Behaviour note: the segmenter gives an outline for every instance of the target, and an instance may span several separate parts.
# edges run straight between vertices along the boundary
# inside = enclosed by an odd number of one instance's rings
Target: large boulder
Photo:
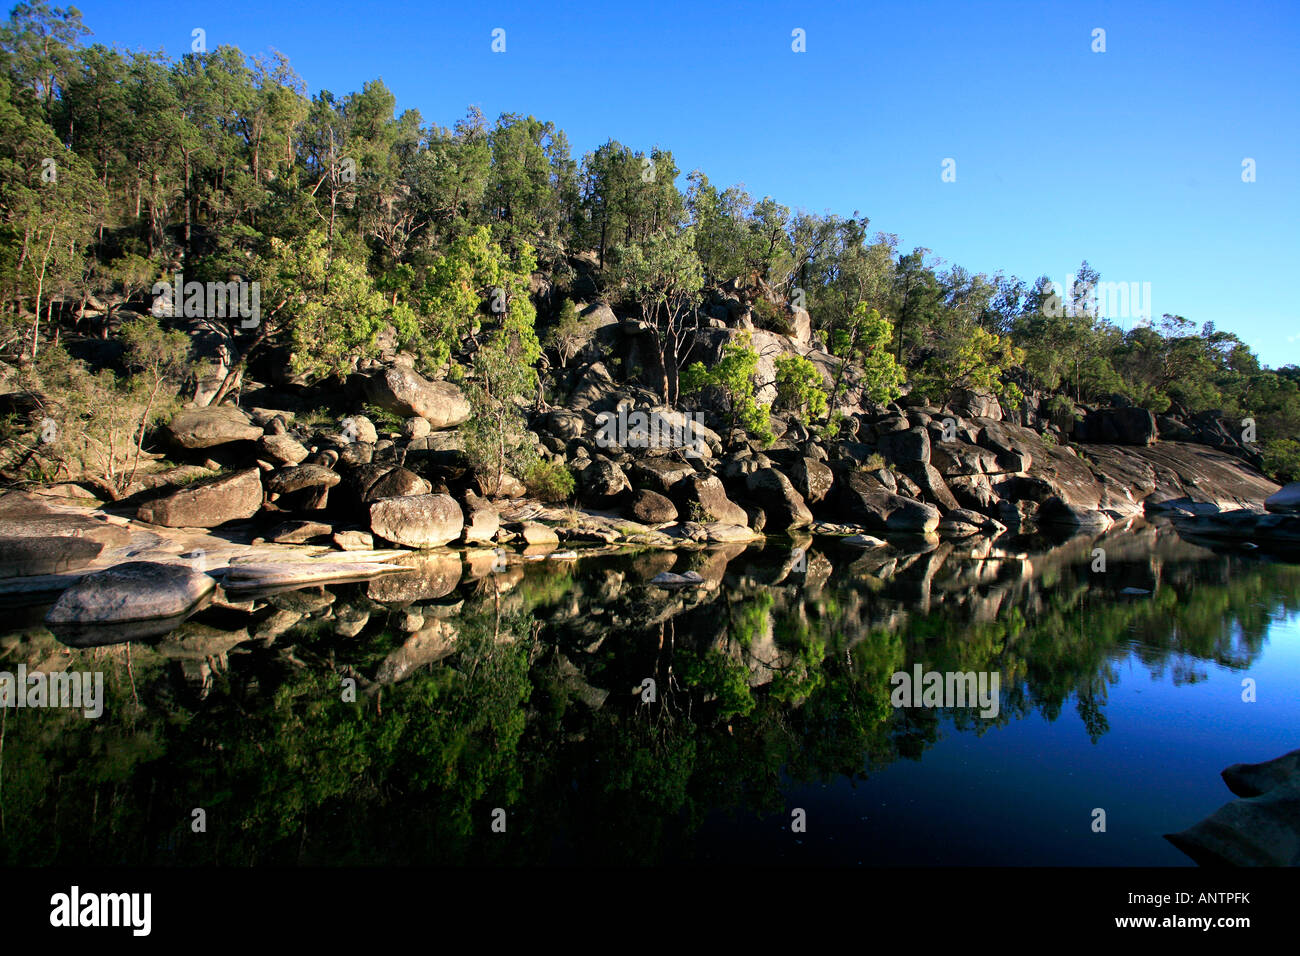
[[[487,501],[467,491],[464,503],[464,517],[465,523],[462,540],[466,544],[476,544],[485,545],[492,542],[500,528],[500,515]]]
[[[991,450],[955,439],[951,441],[932,442],[930,463],[937,468],[945,478],[1002,473],[1006,471],[998,462],[998,455]]]
[[[471,409],[468,402],[458,387],[451,383],[443,381],[429,382],[408,367],[393,366],[366,380],[366,391],[371,401],[380,407],[404,417],[417,416],[425,419],[434,430],[458,426],[469,419]]]
[[[1040,524],[1072,532],[1089,533],[1100,533],[1108,529],[1112,523],[1111,518],[1103,512],[1080,506],[1068,504],[1059,497],[1051,497],[1038,506],[1037,518]]]
[[[632,479],[635,486],[642,487],[667,495],[671,493],[671,489],[677,482],[695,474],[695,469],[687,463],[664,458],[651,458],[637,462],[632,471]]]
[[[1087,416],[1084,421],[1083,435],[1076,434],[1077,440],[1099,443],[1145,446],[1155,444],[1159,437],[1159,432],[1154,414],[1148,410],[1136,407],[1098,409]]]
[[[1225,769],[1221,775],[1231,791],[1241,798],[1220,808],[1204,820],[1181,832],[1165,835],[1167,839],[1199,864],[1209,866],[1300,866],[1300,751],[1293,751],[1274,760],[1258,764],[1238,764]]]
[[[994,395],[967,389],[959,389],[948,407],[956,417],[965,418],[981,417],[1001,421],[1004,416],[998,398]]]
[[[880,435],[877,442],[880,453],[890,462],[906,467],[916,463],[929,463],[931,455],[931,444],[928,432],[924,427],[914,427],[906,430],[892,431]]]
[[[757,470],[745,476],[747,496],[763,509],[769,526],[785,530],[808,526],[813,522],[813,516],[806,503],[789,479],[779,471],[771,467]]]
[[[629,508],[630,515],[638,521],[647,524],[659,524],[676,521],[678,517],[678,510],[671,500],[662,494],[646,489],[640,489],[633,494]]]
[[[830,468],[822,462],[808,456],[801,456],[795,462],[791,472],[791,479],[796,489],[809,504],[815,504],[826,498],[832,488],[834,476]]]
[[[1264,503],[1266,510],[1276,513],[1300,513],[1300,482],[1293,482],[1286,485],[1278,491],[1267,498]]]
[[[445,545],[461,536],[464,518],[460,505],[448,495],[434,494],[385,498],[373,503],[370,508],[371,530],[377,535],[395,544],[415,548],[430,548]]]
[[[239,441],[253,441],[262,437],[264,430],[254,424],[242,410],[232,405],[221,405],[214,407],[183,409],[175,414],[166,428],[167,434],[176,445],[187,450],[205,449]]]
[[[311,488],[332,488],[340,482],[340,475],[330,469],[318,464],[302,464],[277,471],[267,480],[267,490],[274,495],[289,494]]]
[[[407,445],[405,455],[406,462],[416,466],[447,470],[461,469],[467,466],[464,439],[459,431],[447,431],[443,432],[433,432],[411,440]]]
[[[936,503],[943,512],[959,509],[959,504],[937,468],[927,463],[914,463],[905,473],[918,485],[927,500]]]
[[[729,498],[720,479],[712,475],[695,475],[675,485],[674,495],[679,507],[679,513],[686,518],[706,524],[716,522],[733,525],[744,526],[748,525],[748,517],[744,509]]]
[[[366,489],[363,495],[363,501],[369,503],[385,498],[426,495],[432,492],[432,486],[429,481],[406,468],[398,466],[390,470]]]
[[[97,557],[104,548],[104,543],[88,538],[69,536],[13,537],[0,536],[0,578],[57,574],[78,569],[87,565]]]
[[[588,503],[598,505],[607,504],[631,488],[631,484],[623,470],[617,464],[598,458],[580,472],[583,500]]]
[[[142,521],[167,527],[212,528],[231,521],[249,519],[262,507],[263,493],[259,470],[253,468],[180,489],[169,495],[142,504],[137,511],[137,518]]]
[[[880,481],[868,473],[856,469],[849,472],[845,478],[837,483],[841,505],[851,519],[865,526],[868,530],[918,534],[926,534],[936,531],[941,519],[940,511],[931,505],[901,496],[888,490]]]
[[[184,566],[146,562],[130,562],[86,575],[65,591],[47,614],[46,621],[52,624],[109,624],[179,616],[187,612],[214,589],[215,583],[211,577]]]
[[[285,466],[292,466],[297,465],[307,458],[310,453],[308,449],[292,436],[288,434],[271,434],[263,437],[260,443],[263,451],[274,463]]]
[[[1010,423],[987,418],[976,418],[971,421],[979,430],[976,437],[977,444],[995,453],[998,470],[1011,473],[1022,473],[1028,471],[1037,456],[1041,456],[1048,449],[1040,437],[1032,430]]]

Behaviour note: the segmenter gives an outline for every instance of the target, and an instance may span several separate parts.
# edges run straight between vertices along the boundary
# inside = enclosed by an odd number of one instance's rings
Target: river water
[[[376,581],[229,598],[206,607],[163,640],[71,648],[42,626],[43,606],[7,607],[0,667],[103,673],[103,715],[56,707],[0,710],[0,855],[6,863],[454,864],[719,862],[764,865],[1192,865],[1162,834],[1186,828],[1234,798],[1218,776],[1230,763],[1265,761],[1297,747],[1300,714],[1300,566],[1217,554],[1180,540],[1168,527],[1137,525],[1097,539],[945,542],[861,552],[820,538],[804,552],[778,541],[747,547],[514,562],[504,571],[454,555],[412,557],[407,573]],[[894,674],[924,672],[997,676],[996,706],[895,706]],[[698,571],[702,584],[671,590],[648,583],[661,571]]]

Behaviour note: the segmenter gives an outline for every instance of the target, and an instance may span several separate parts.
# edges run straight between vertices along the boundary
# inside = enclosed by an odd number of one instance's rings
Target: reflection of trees
[[[202,697],[190,692],[180,664],[134,644],[135,704],[122,650],[72,651],[71,668],[106,670],[111,704],[98,722],[61,710],[9,712],[5,718],[2,858],[7,862],[479,862],[560,859],[632,863],[691,857],[692,835],[711,813],[772,815],[781,812],[785,783],[861,777],[900,758],[919,759],[945,728],[977,734],[1035,711],[1053,721],[1070,705],[1092,741],[1108,731],[1105,709],[1117,662],[1132,654],[1155,675],[1195,675],[1211,664],[1244,669],[1258,656],[1277,605],[1296,610],[1300,568],[1163,554],[1104,578],[1090,573],[1084,547],[1068,553],[968,565],[944,549],[896,562],[898,577],[868,559],[838,560],[812,584],[791,576],[783,557],[749,553],[689,559],[707,570],[711,587],[669,592],[639,583],[673,565],[671,556],[646,555],[600,564],[531,567],[504,591],[486,578],[423,610],[455,622],[451,653],[412,666],[397,683],[371,683],[378,669],[411,638],[394,628],[398,613],[343,589],[331,615],[369,613],[371,623],[359,638],[338,638],[327,615],[308,619],[277,643],[247,645],[209,675]],[[1002,680],[1001,714],[992,722],[970,710],[892,709],[889,675],[918,663],[937,671],[998,671]],[[363,675],[358,703],[341,702],[340,677]],[[1159,577],[1152,595],[1120,596],[1122,586]],[[191,810],[207,810],[207,834],[190,831]],[[507,810],[507,835],[490,832],[495,807]],[[56,645],[42,636],[31,653],[48,655]],[[656,700],[641,699],[644,679],[655,681]]]

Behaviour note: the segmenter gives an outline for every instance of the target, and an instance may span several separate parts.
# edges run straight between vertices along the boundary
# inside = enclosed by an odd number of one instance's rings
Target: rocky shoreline
[[[402,422],[385,433],[361,413],[341,417],[337,428],[298,424],[293,410],[227,406],[186,408],[165,427],[165,441],[182,465],[146,476],[118,502],[99,502],[82,486],[66,484],[0,496],[0,538],[4,543],[0,595],[59,594],[50,622],[70,626],[168,619],[207,594],[201,581],[109,573],[122,565],[180,565],[235,592],[379,576],[409,550],[458,551],[486,573],[532,556],[564,559],[607,549],[721,546],[773,536],[832,536],[863,550],[884,546],[887,539],[918,540],[1097,533],[1138,514],[1165,514],[1187,537],[1220,544],[1286,548],[1300,542],[1296,486],[1280,490],[1231,449],[1159,439],[1151,413],[1119,415],[1123,430],[1086,422],[1080,431],[1124,438],[1125,442],[1056,443],[1055,435],[1004,419],[995,399],[971,394],[947,407],[893,405],[852,414],[834,438],[773,417],[775,440],[766,446],[736,429],[725,436],[697,416],[653,404],[651,392],[615,384],[599,361],[582,371],[567,406],[532,415],[539,455],[565,464],[577,477],[575,502],[567,506],[528,499],[522,483],[508,473],[490,481],[467,466],[461,429],[470,407],[453,383],[426,381],[409,367],[395,366],[363,379],[363,395]],[[133,599],[106,600],[104,593],[137,591]]]

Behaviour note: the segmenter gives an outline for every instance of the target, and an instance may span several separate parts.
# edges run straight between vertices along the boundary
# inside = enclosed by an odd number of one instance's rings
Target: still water
[[[520,562],[497,574],[490,556],[412,555],[408,572],[375,581],[218,600],[161,640],[72,649],[42,626],[43,606],[4,608],[8,636],[0,640],[0,668],[103,672],[106,704],[97,720],[67,709],[0,709],[0,857],[5,863],[454,864],[719,862],[764,865],[1192,865],[1162,834],[1187,828],[1233,798],[1218,776],[1229,763],[1265,761],[1297,747],[1300,714],[1300,566],[1214,554],[1151,525],[1092,540],[946,543],[924,549],[852,550],[818,538],[803,554],[788,544]],[[894,707],[891,674],[923,670],[998,675],[997,716],[969,707]],[[648,583],[662,570],[699,572],[703,584],[671,591]]]

